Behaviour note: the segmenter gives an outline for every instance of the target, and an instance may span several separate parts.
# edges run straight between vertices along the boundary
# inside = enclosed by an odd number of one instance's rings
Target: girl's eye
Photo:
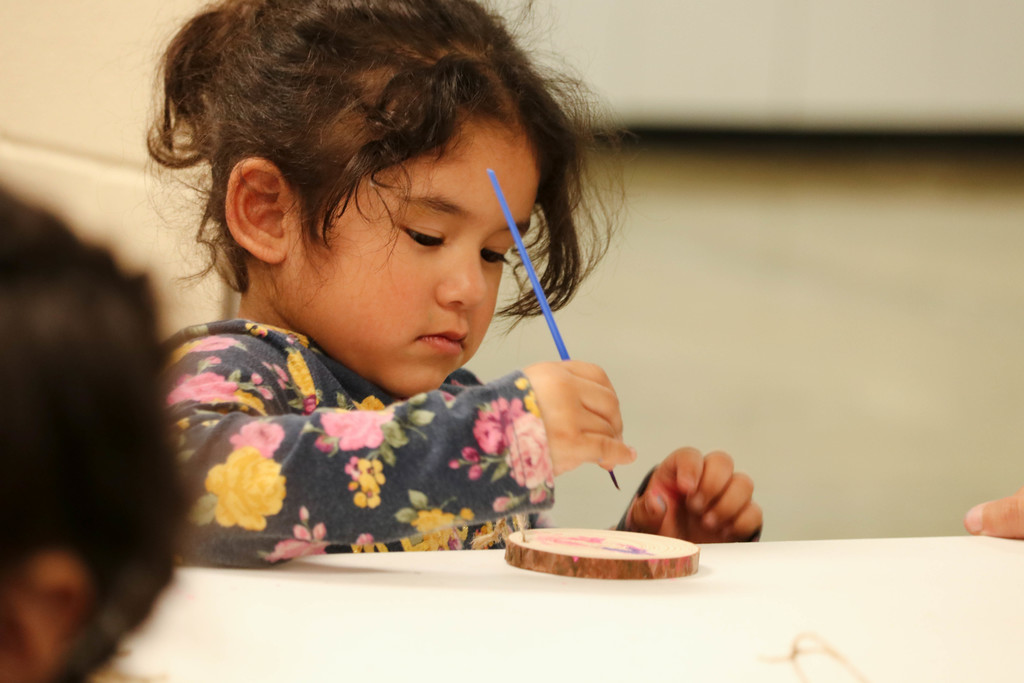
[[[483,260],[489,263],[506,263],[507,261],[505,254],[488,249],[483,249],[481,252],[481,256]]]
[[[433,236],[418,232],[411,229],[405,229],[405,231],[409,236],[409,237],[422,246],[431,247],[441,246],[444,242],[443,238]]]
[[[404,228],[404,232],[416,243],[425,247],[437,247],[444,245],[444,238],[430,235],[408,228]],[[505,254],[489,249],[482,249],[480,253],[483,260],[489,263],[506,263],[507,261]]]

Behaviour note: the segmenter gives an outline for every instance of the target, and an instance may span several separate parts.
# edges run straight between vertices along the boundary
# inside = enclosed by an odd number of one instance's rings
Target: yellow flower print
[[[359,459],[357,463],[358,472],[356,479],[349,484],[350,490],[360,489],[354,496],[354,503],[360,508],[376,508],[381,504],[380,491],[380,485],[384,484],[386,479],[383,473],[383,463],[378,460]]]
[[[444,529],[424,535],[419,543],[413,544],[411,540],[407,538],[400,541],[404,551],[428,551],[460,549],[468,534],[468,528],[463,527],[459,529]]]
[[[265,328],[279,332],[283,334],[292,336],[303,346],[309,348],[309,342],[308,337],[297,332],[276,326],[266,325]]]
[[[234,397],[243,405],[254,409],[259,415],[267,415],[265,406],[262,400],[256,396],[244,391],[236,390],[234,393]]]
[[[300,352],[292,350],[288,352],[287,366],[288,372],[292,380],[299,391],[304,397],[315,396],[316,392],[314,384],[308,367]]]
[[[361,491],[356,493],[354,497],[354,503],[361,508],[368,508],[372,509],[378,507],[382,501],[380,500],[379,489],[375,491]]]
[[[245,326],[246,331],[255,336],[259,336],[262,337],[267,335],[268,326],[265,326],[254,323],[247,323]]]
[[[215,519],[221,526],[228,527],[237,525],[247,530],[260,531],[266,528],[266,516],[279,513],[286,495],[285,478],[280,475],[280,464],[265,457],[254,447],[246,446],[231,453],[226,462],[211,469],[206,477],[205,486],[207,491],[217,496]]]
[[[444,512],[440,509],[436,508],[432,510],[421,510],[417,511],[417,518],[410,523],[419,531],[424,534],[446,528],[452,526],[455,518],[454,514]]]
[[[468,508],[464,508],[460,511],[459,516],[466,521],[472,521],[475,516],[472,510]]]
[[[524,399],[524,406],[530,413],[537,417],[541,417],[540,411],[536,401],[535,393],[531,390]]]
[[[269,325],[264,325],[252,323],[247,323],[245,329],[252,334],[256,336],[266,336],[267,331],[272,330],[285,335],[289,335],[295,337],[300,344],[308,348],[309,344],[308,337],[293,331],[280,327]]]
[[[385,543],[369,543],[371,544],[359,545],[351,545],[352,553],[371,553],[376,552],[380,553],[389,552]]]
[[[531,390],[524,398],[523,402],[526,409],[531,413],[540,418],[540,412],[538,408],[534,391]],[[515,386],[521,390],[526,390],[530,385],[529,381],[524,377],[521,377],[515,381]]]
[[[362,401],[355,404],[357,410],[370,410],[377,411],[382,410],[386,407],[380,399],[371,394]]]
[[[195,347],[199,344],[201,340],[192,340],[180,346],[172,351],[168,360],[168,365],[172,366],[177,363]]]

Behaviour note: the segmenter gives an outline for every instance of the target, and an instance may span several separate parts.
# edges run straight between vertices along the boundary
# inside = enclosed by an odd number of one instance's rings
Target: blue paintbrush
[[[570,359],[541,284],[524,245],[520,234],[496,175],[492,169],[486,169],[496,196],[500,205],[520,256],[529,278],[533,289],[557,348],[560,357],[563,361]],[[619,488],[614,472],[609,469],[609,474],[615,486]]]

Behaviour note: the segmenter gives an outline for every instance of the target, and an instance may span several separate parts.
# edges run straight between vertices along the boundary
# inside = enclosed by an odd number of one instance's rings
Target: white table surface
[[[322,556],[262,570],[182,568],[144,629],[126,643],[119,671],[157,681],[519,681],[801,681],[801,673],[791,663],[768,660],[788,654],[796,636],[813,632],[843,656],[867,681],[1024,681],[1024,541],[965,537],[786,542],[702,546],[698,574],[674,580],[624,581],[567,578],[513,568],[505,563],[502,551],[409,553]],[[819,653],[799,657],[803,675],[811,681],[858,681],[841,662]]]

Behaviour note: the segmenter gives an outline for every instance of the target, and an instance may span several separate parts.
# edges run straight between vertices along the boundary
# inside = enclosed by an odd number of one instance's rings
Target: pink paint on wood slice
[[[673,578],[691,575],[698,571],[699,547],[687,541],[649,534],[610,530],[576,529],[536,529],[512,533],[506,542],[505,559],[510,565],[525,569],[567,576],[608,579],[644,579]]]

